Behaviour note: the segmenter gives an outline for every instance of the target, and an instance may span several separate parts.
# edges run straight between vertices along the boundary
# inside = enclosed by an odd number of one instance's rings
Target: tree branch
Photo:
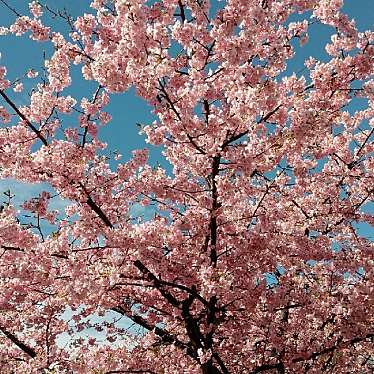
[[[5,93],[3,90],[0,90],[0,94],[8,104],[27,125],[37,136],[42,142],[45,146],[48,146],[48,143],[46,139],[36,127],[31,123],[10,99]]]
[[[22,342],[13,334],[6,329],[4,327],[0,326],[0,331],[9,339],[19,348],[25,353],[32,358],[35,358],[37,354],[36,354],[35,350]]]
[[[293,363],[298,363],[300,362],[312,360],[321,356],[332,352],[347,345],[353,345],[368,339],[373,339],[374,337],[374,333],[369,333],[366,335],[361,337],[357,337],[347,341],[343,342],[338,340],[337,343],[330,347],[317,352],[313,352],[313,353],[306,357],[297,357],[292,360]]]

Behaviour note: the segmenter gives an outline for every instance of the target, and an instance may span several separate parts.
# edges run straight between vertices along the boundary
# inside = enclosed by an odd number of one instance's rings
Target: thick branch
[[[48,143],[46,139],[36,127],[31,123],[10,99],[5,93],[3,90],[0,90],[0,94],[9,105],[17,114],[27,125],[37,136],[42,142],[47,147]]]
[[[107,216],[99,206],[95,203],[90,194],[87,190],[85,186],[81,183],[79,183],[80,186],[87,197],[87,201],[86,202],[89,207],[95,212],[107,227],[112,228],[113,228],[113,226],[111,222]]]
[[[186,19],[184,7],[184,5],[183,5],[181,0],[178,0],[178,5],[180,9],[180,14],[177,15],[180,16],[182,21],[182,24]]]
[[[141,261],[137,260],[134,263],[135,267],[142,273],[153,283],[155,287],[165,298],[172,305],[179,308],[181,304],[181,302],[168,292],[164,289],[162,282],[162,281],[157,278]]]
[[[217,227],[218,229],[216,214],[216,210],[221,206],[218,202],[218,193],[215,178],[219,172],[220,159],[220,155],[213,158],[211,178],[212,190],[212,208],[209,227],[210,229],[210,241],[211,247],[210,256],[211,264],[215,267],[217,263],[217,253],[216,249],[217,241]]]
[[[120,314],[125,316],[130,319],[135,323],[147,330],[152,331],[161,338],[161,342],[165,344],[173,344],[180,349],[187,350],[187,354],[191,357],[195,359],[197,357],[194,351],[188,344],[184,343],[171,334],[161,328],[152,325],[144,318],[131,312],[130,310],[127,310],[121,306],[112,308],[112,310]]]
[[[22,342],[13,334],[6,329],[4,327],[0,326],[0,331],[9,339],[19,348],[25,353],[32,358],[35,358],[37,354],[36,354],[35,350]]]
[[[86,202],[92,209],[100,218],[105,224],[107,226],[111,228],[113,228],[113,226],[109,219],[108,218],[99,206],[94,202],[90,196],[89,195]]]

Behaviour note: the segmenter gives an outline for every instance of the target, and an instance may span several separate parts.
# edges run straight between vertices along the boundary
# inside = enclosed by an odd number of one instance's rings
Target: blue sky
[[[131,150],[147,147],[150,149],[150,164],[158,163],[170,171],[168,163],[161,155],[162,150],[146,144],[143,136],[139,134],[137,123],[148,124],[155,119],[149,106],[140,98],[135,95],[134,89],[130,89],[127,93],[112,95],[110,104],[106,110],[114,117],[110,124],[100,130],[100,139],[108,143],[110,151],[117,151],[123,155],[123,162],[131,156]],[[8,77],[12,80],[22,76],[30,67],[41,72],[40,67],[43,66],[43,54],[50,57],[52,50],[49,43],[37,43],[26,37],[16,37],[11,35],[0,37],[0,52],[2,56],[0,64],[8,67]],[[335,30],[325,25],[315,24],[309,30],[310,40],[304,48],[296,46],[296,56],[289,63],[288,68],[285,74],[290,74],[294,71],[299,73],[303,68],[304,60],[310,56],[324,61],[329,57],[324,50],[324,46],[330,39]],[[359,30],[374,29],[374,0],[345,0],[344,11],[351,17],[355,19]],[[96,89],[96,83],[86,81],[80,78],[80,67],[73,67],[72,71],[73,79],[73,85],[66,90],[66,94],[70,94],[78,99],[85,95],[90,97]],[[65,8],[74,16],[93,11],[89,8],[90,0],[47,0],[41,1],[56,10]],[[0,183],[0,192],[10,188],[17,193],[16,202],[27,196],[35,196],[39,190],[47,186],[30,186],[3,179]],[[22,94],[15,94],[8,92],[14,99],[17,104],[24,104],[28,103],[27,93],[35,82],[27,79],[24,80],[25,90]],[[14,20],[14,14],[0,3],[0,25],[7,26]],[[9,4],[22,14],[28,14],[28,0],[8,0]],[[66,30],[64,22],[52,19],[46,15],[43,19],[46,25],[55,25],[54,29],[62,31]],[[348,110],[354,111],[365,106],[366,102],[355,99]],[[360,230],[365,234],[373,237],[369,226],[361,225]],[[366,210],[373,212],[373,205],[366,205]],[[217,0],[212,0],[213,8],[217,8]],[[62,207],[65,202],[56,202],[57,206]],[[221,7],[225,2],[220,2]]]

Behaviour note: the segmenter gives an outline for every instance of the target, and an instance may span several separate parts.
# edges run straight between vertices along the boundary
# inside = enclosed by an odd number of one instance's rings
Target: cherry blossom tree
[[[12,67],[0,66],[0,154],[1,176],[29,183],[43,183],[52,189],[31,197],[18,209],[9,190],[0,214],[0,365],[2,373],[350,373],[370,373],[373,368],[374,333],[373,242],[358,233],[359,223],[373,224],[373,217],[363,208],[373,195],[373,188],[374,40],[373,31],[358,32],[354,22],[341,11],[342,0],[231,0],[213,5],[207,0],[168,0],[149,2],[142,0],[93,0],[90,13],[76,18],[33,1],[26,16],[4,1],[0,2],[15,12],[14,23],[0,27],[0,34],[13,34],[53,46],[53,52],[46,58],[44,71],[26,70],[24,80],[36,80],[25,105],[18,105],[17,97],[24,88],[23,80],[11,81]],[[172,171],[148,164],[146,150],[134,150],[131,160],[111,166],[109,146],[100,139],[100,129],[112,121],[105,109],[112,97],[131,88],[152,106],[156,120],[140,127],[148,143],[161,147]],[[336,30],[326,47],[328,62],[308,58],[301,73],[288,73],[287,64],[308,40],[308,29],[319,22]],[[65,92],[73,82],[71,71],[73,64],[81,68],[82,77],[98,85],[79,102]],[[86,340],[77,333],[86,329],[105,333],[105,342],[100,345],[94,334]],[[53,22],[58,18],[66,21],[67,33],[54,31]],[[351,112],[348,105],[357,98],[366,103],[365,108]],[[149,220],[135,214],[140,204],[153,212]],[[56,196],[67,202],[64,208],[56,211],[51,205]],[[119,318],[132,324],[118,325]]]

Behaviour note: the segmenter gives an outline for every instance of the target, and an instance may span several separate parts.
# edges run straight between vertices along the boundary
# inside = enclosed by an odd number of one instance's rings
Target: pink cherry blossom
[[[24,87],[22,83],[20,83],[20,82],[16,84],[13,89],[15,93],[16,92],[22,92]]]
[[[10,115],[8,111],[2,106],[0,106],[0,117],[2,122],[5,123],[9,123],[10,121],[11,116]]]
[[[40,4],[36,1],[32,1],[29,5],[29,7],[30,11],[35,18],[38,18],[42,16],[43,14],[42,8]]]
[[[36,78],[38,76],[38,72],[32,69],[30,69],[27,73],[27,77],[30,78]]]
[[[374,225],[368,206],[373,195],[374,41],[373,31],[358,32],[354,21],[343,13],[343,0],[226,1],[215,13],[216,1],[168,0],[147,3],[142,0],[94,0],[85,14],[73,19],[62,13],[52,13],[35,1],[28,4],[32,17],[21,15],[0,30],[48,44],[43,76],[34,82],[20,105],[14,90],[20,93],[23,83],[10,84],[13,66],[0,66],[0,177],[28,184],[31,192],[27,195],[4,191],[0,215],[0,373],[117,373],[121,372],[211,374],[242,373],[370,373],[373,365],[374,319],[369,307],[374,304],[373,279],[373,242],[360,233],[360,225]],[[126,124],[127,117],[116,118],[109,105],[112,98],[132,88],[152,109],[153,120],[139,126],[148,148],[132,149],[128,161],[103,140],[103,126],[119,120]],[[333,27],[334,33],[325,47],[326,59],[308,57],[294,73],[288,63],[303,49],[314,43],[312,28],[319,22]],[[171,167],[165,170],[148,155],[157,146]],[[79,97],[73,97],[75,87],[91,87]],[[26,77],[35,78],[38,72],[27,66]],[[68,23],[62,32],[55,18]]]

